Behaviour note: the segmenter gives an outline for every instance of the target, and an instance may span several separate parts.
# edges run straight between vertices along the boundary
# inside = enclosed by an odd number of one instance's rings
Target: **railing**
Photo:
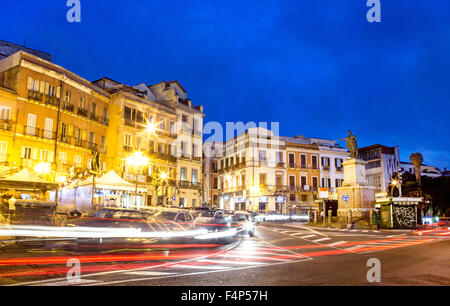
[[[87,110],[82,108],[78,108],[77,114],[83,117],[86,117],[87,118],[88,111]]]
[[[135,127],[135,121],[128,119],[125,118],[125,125],[132,127]]]
[[[322,169],[326,171],[329,171],[330,170],[330,166],[323,166]]]
[[[31,136],[47,139],[56,139],[56,133],[52,131],[45,130],[37,128],[33,126],[26,126],[24,127],[25,129],[24,134]]]
[[[287,165],[283,162],[277,162],[276,164],[276,168],[285,168],[286,166]]]
[[[44,95],[40,93],[40,92],[32,90],[29,90],[28,93],[28,98],[34,100],[38,101],[42,101],[42,96]]]
[[[336,167],[336,171],[341,172],[343,172],[343,167]]]
[[[291,162],[288,163],[289,167],[290,168],[296,168],[296,164]]]
[[[90,120],[97,121],[98,122],[99,121],[99,117],[95,114],[94,113],[90,113],[90,117],[89,115]]]
[[[60,104],[60,99],[54,96],[50,96],[46,95],[45,98],[45,103],[49,105],[52,105],[58,107]]]
[[[307,168],[307,164],[303,163],[301,163],[300,166],[300,168],[305,169]]]
[[[129,146],[123,146],[123,150],[126,152],[132,152],[133,151],[133,147]]]
[[[88,149],[93,150],[97,150],[98,145],[95,143],[93,143],[89,142],[88,145]]]
[[[74,105],[72,104],[64,104],[63,107],[63,109],[68,111],[73,112],[74,110]]]
[[[86,146],[87,142],[82,140],[83,139],[74,138],[74,146],[79,147],[86,148]]]

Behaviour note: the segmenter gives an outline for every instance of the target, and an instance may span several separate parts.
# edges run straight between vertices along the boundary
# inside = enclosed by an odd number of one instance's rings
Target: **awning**
[[[0,180],[0,188],[5,188],[23,190],[36,190],[34,189],[48,190],[57,189],[58,185],[54,183],[48,182],[42,179],[26,168],[15,174]]]
[[[129,182],[123,179],[112,170],[101,177],[95,179],[95,188],[98,189],[121,190],[124,191],[135,191],[136,187],[135,184]],[[92,185],[93,181],[93,177],[91,177],[86,180],[82,182],[80,182],[78,186],[83,186]],[[138,192],[147,192],[147,188],[138,185]]]

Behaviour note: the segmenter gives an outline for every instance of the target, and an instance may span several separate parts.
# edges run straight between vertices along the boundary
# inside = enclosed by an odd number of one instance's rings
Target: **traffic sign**
[[[350,201],[349,200],[349,196],[347,195],[345,195],[341,198],[346,202]]]

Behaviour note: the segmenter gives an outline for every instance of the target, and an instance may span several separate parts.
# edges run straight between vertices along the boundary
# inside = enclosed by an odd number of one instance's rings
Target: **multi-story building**
[[[262,128],[252,128],[243,133],[229,140],[224,144],[223,151],[223,157],[218,158],[219,184],[219,206],[224,209],[241,210],[250,210],[263,212],[270,211],[286,211],[286,178],[285,145],[278,137],[273,135],[272,131]]]
[[[25,52],[20,51],[0,61],[0,75],[1,97],[0,104],[2,120],[1,149],[4,166],[4,176],[25,167],[33,169],[39,164],[49,165],[40,169],[53,173],[51,180],[63,182],[73,171],[90,168],[91,150],[96,148],[100,153],[100,170],[106,170],[108,157],[106,146],[106,138],[108,127],[109,105],[110,97],[109,93],[93,85],[88,81],[57,65]]]
[[[436,167],[422,164],[421,166],[420,164],[420,172],[421,176],[426,176],[434,178],[434,177],[438,177],[442,176],[442,171]],[[408,162],[400,162],[400,166],[401,172],[408,172],[412,174],[415,174],[415,168],[413,164]]]
[[[219,194],[218,190],[219,186],[218,163],[218,158],[222,157],[223,150],[222,143],[206,142],[203,146],[203,169],[202,173],[203,195],[203,203],[211,207],[219,207]]]
[[[172,106],[176,112],[177,120],[175,125],[171,123],[169,128],[172,133],[176,133],[177,137],[173,142],[172,149],[172,153],[177,157],[177,171],[176,169],[177,181],[176,193],[172,198],[174,205],[182,207],[191,207],[202,206],[201,198],[202,186],[201,182],[202,174],[202,155],[203,133],[203,106],[197,106],[193,105],[191,100],[187,98],[186,90],[182,87],[178,81],[167,82],[163,81],[162,82],[148,87],[155,98],[157,102],[164,103]],[[164,120],[157,123],[163,125]]]
[[[288,207],[294,211],[304,211],[312,209],[316,206],[316,202],[319,198],[319,188],[323,188],[327,190],[330,199],[336,199],[336,188],[341,186],[344,179],[342,163],[349,156],[347,150],[339,146],[336,141],[314,138],[307,138],[303,136],[298,136],[294,137],[280,137],[286,144],[287,172],[287,178],[289,194],[288,199]]]
[[[389,147],[379,144],[365,147],[359,149],[359,157],[369,163],[366,166],[366,174],[369,185],[374,186],[377,193],[386,193],[393,174],[399,171],[400,166],[399,149],[398,147]]]
[[[112,169],[123,178],[138,185],[140,190],[147,190],[146,194],[130,192],[128,201],[137,204],[195,206],[201,205],[201,197],[203,106],[193,106],[186,92],[177,81],[148,85],[142,84],[132,87],[107,78],[90,82],[71,72],[42,58],[20,51],[0,60],[0,176],[4,177],[26,167],[35,171],[42,170],[48,181],[62,184],[75,173],[89,174],[93,151],[99,152],[99,176]],[[134,169],[132,164],[127,164],[127,159],[137,151],[148,157],[150,165]],[[44,164],[49,167],[35,167]]]

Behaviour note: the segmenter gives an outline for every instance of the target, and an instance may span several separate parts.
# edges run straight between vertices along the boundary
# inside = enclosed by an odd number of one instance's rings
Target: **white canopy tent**
[[[74,182],[62,189],[60,199],[62,204],[69,209],[73,209],[84,210],[92,208],[93,205],[123,207],[129,208],[134,206],[135,195],[136,189],[136,185],[121,178],[118,174],[112,170],[101,177],[95,179],[94,186],[93,185],[93,176],[81,182]],[[145,204],[147,188],[139,184],[137,190],[140,201],[136,206],[140,207]],[[93,186],[95,189],[95,193],[93,197],[92,195]]]

